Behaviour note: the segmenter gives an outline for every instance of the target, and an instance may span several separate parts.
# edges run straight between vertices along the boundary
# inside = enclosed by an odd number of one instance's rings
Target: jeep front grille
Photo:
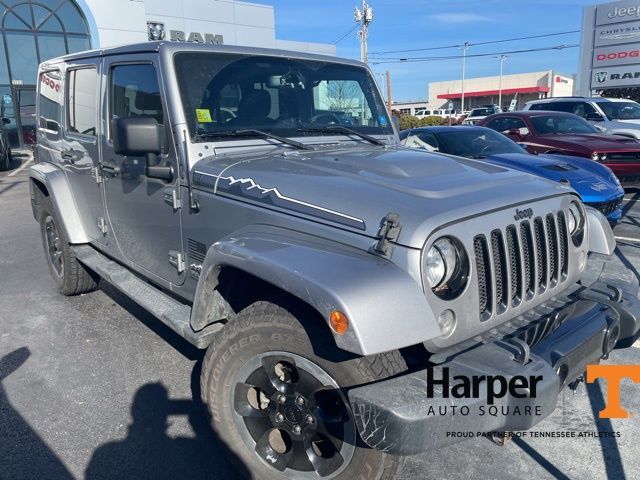
[[[519,226],[509,225],[505,230],[493,230],[489,236],[477,235],[474,240],[475,263],[479,297],[479,311],[481,320],[485,321],[495,315],[499,315],[524,301],[528,301],[548,290],[555,288],[567,278],[569,266],[569,249],[564,212],[559,213],[522,221]]]

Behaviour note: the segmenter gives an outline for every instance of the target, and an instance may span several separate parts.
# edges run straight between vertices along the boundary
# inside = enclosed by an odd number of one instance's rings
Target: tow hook
[[[512,440],[513,436],[513,432],[507,431],[509,432],[492,432],[491,437],[490,437],[494,444],[498,446],[502,447]]]
[[[582,374],[574,380],[567,385],[569,389],[575,393],[575,392],[580,384],[585,381],[584,380],[584,374]]]

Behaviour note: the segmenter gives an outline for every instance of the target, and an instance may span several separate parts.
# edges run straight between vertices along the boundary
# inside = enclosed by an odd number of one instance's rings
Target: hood
[[[606,166],[586,158],[563,155],[541,155],[519,154],[502,154],[488,156],[485,160],[493,164],[515,169],[543,177],[556,182],[568,181],[571,186],[581,197],[586,203],[603,202],[619,197],[625,192],[615,179],[613,172]]]
[[[615,120],[610,120],[607,126],[611,128],[619,127],[631,129],[640,129],[640,119],[631,119],[627,120],[621,119]]]
[[[569,149],[585,151],[640,151],[640,144],[636,140],[626,137],[604,134],[554,134],[538,136],[536,140],[548,140],[550,145]]]
[[[205,158],[199,161],[192,170],[194,187],[287,213],[375,237],[385,216],[390,212],[399,214],[402,228],[396,243],[421,249],[429,234],[435,229],[454,220],[546,197],[573,192],[570,188],[526,173],[499,167],[484,162],[406,148],[352,146],[313,151],[272,150],[250,155],[237,153]]]

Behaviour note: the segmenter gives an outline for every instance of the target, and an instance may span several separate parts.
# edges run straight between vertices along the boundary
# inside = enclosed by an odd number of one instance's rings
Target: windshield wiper
[[[309,127],[301,128],[297,129],[298,132],[321,133],[343,133],[356,136],[373,144],[381,146],[386,146],[386,143],[371,136],[356,131],[347,127],[339,125],[331,125],[323,127]]]
[[[195,136],[197,140],[225,137],[260,137],[272,139],[294,147],[300,150],[311,150],[312,148],[300,142],[276,135],[272,133],[256,129],[240,129],[242,130],[237,130],[214,132],[198,132]]]

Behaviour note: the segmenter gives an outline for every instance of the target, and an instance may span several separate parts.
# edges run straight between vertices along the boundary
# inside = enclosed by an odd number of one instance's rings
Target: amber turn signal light
[[[330,325],[332,329],[337,335],[342,335],[348,331],[349,325],[349,321],[345,314],[339,311],[333,311],[330,315]]]

